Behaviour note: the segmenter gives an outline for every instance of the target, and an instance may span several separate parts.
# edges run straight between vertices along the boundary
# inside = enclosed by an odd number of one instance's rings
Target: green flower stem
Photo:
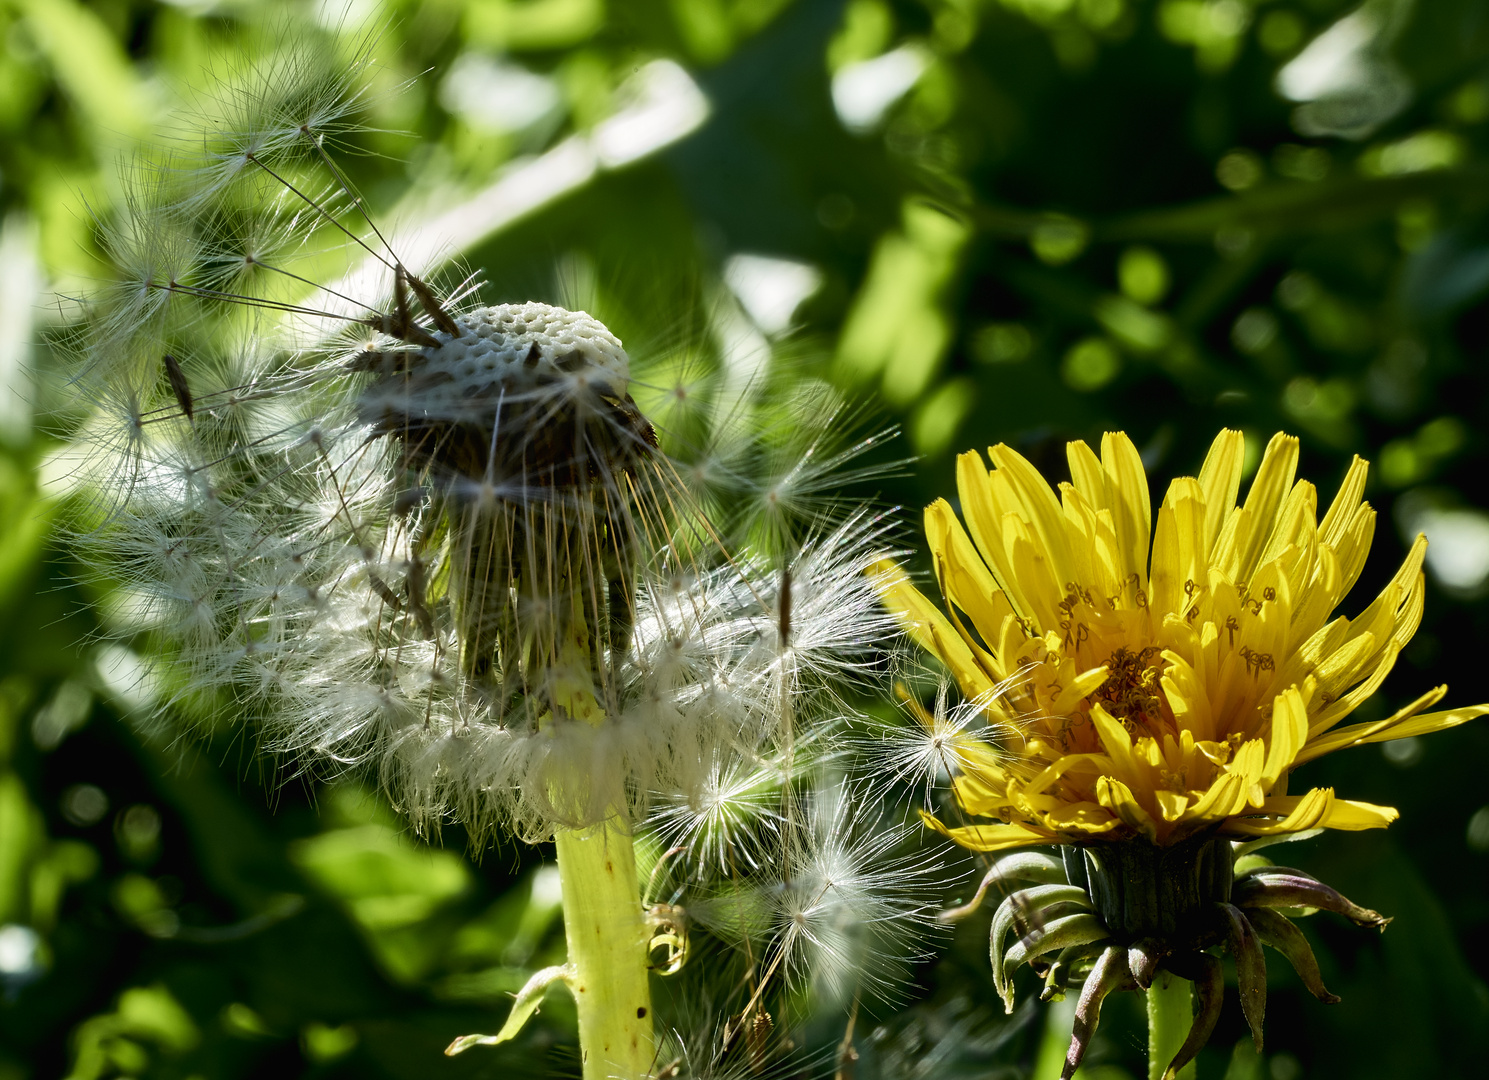
[[[649,974],[649,936],[644,917],[632,837],[620,818],[616,817],[584,830],[555,829],[570,973],[569,982],[577,1004],[583,1080],[642,1080],[650,1075],[655,1053]],[[607,718],[595,697],[587,662],[589,654],[587,632],[580,626],[574,632],[551,676],[555,703],[575,719],[599,728]]]
[[[578,1007],[578,1021],[584,1080],[640,1080],[650,1074],[655,1052],[646,931],[631,835],[612,825],[606,824],[581,831],[557,829],[555,835],[562,888],[562,903],[571,974],[570,982]]]
[[[1149,1030],[1149,1057],[1148,1080],[1163,1080],[1164,1072],[1182,1045],[1193,1022],[1193,1010],[1191,1000],[1191,983],[1169,972],[1160,972],[1146,993]],[[1196,1080],[1196,1066],[1193,1061],[1178,1071],[1177,1080]]]

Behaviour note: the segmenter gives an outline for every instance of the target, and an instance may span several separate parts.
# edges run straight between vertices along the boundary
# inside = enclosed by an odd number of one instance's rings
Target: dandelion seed
[[[883,765],[879,783],[886,789],[903,783],[921,789],[924,803],[929,806],[934,788],[973,768],[997,746],[997,734],[987,730],[985,702],[977,701],[949,705],[948,686],[943,682],[938,689],[932,709],[928,710],[902,685],[895,686],[895,694],[913,721],[913,726],[889,724],[881,726],[869,750],[870,757]]]
[[[794,805],[768,821],[769,838],[758,842],[772,857],[758,860],[752,871],[699,881],[692,886],[700,895],[682,899],[692,917],[704,928],[759,955],[757,987],[745,1012],[748,1019],[770,988],[810,987],[821,1001],[842,1005],[860,992],[891,996],[903,963],[915,957],[925,934],[933,924],[933,898],[939,886],[940,859],[907,847],[907,830],[878,818],[878,809],[869,809],[858,791],[838,783],[823,783],[794,794]]]

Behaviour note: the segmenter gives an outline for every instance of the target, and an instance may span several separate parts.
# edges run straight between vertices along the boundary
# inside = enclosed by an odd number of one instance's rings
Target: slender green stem
[[[1193,1022],[1193,1013],[1190,982],[1168,972],[1160,972],[1147,992],[1147,1011],[1149,1027],[1149,1080],[1163,1080],[1164,1073],[1183,1043]],[[1196,1067],[1193,1061],[1178,1071],[1177,1080],[1196,1080]]]
[[[555,835],[562,886],[563,910],[573,993],[576,998],[584,1080],[641,1080],[649,1075],[655,1054],[646,931],[631,835],[610,823],[581,831],[558,829]]]

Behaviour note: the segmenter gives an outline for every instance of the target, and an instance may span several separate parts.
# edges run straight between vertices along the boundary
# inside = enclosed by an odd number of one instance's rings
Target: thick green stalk
[[[1148,1080],[1162,1080],[1165,1070],[1183,1044],[1194,1021],[1190,982],[1166,971],[1158,974],[1147,992],[1147,1010],[1149,1029],[1149,1057]],[[1178,1071],[1178,1080],[1195,1080],[1196,1067],[1193,1061]]]
[[[649,975],[649,938],[640,891],[632,836],[623,817],[616,816],[582,831],[557,827],[555,834],[568,953],[569,983],[577,1004],[583,1080],[643,1080],[650,1075],[655,1054]],[[589,668],[588,628],[578,623],[549,675],[555,704],[575,720],[599,727],[608,721],[594,693],[594,677]]]
[[[580,832],[560,828],[555,832],[572,990],[576,999],[584,1080],[641,1080],[649,1075],[655,1054],[646,931],[631,835],[612,825],[604,824]]]

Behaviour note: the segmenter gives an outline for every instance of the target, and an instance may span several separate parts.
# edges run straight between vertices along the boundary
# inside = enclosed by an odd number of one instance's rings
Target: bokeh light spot
[[[1170,286],[1170,273],[1166,262],[1158,252],[1146,246],[1132,246],[1123,251],[1118,264],[1118,280],[1122,292],[1139,304],[1151,305],[1163,299]]]
[[[1066,352],[1061,365],[1061,375],[1068,386],[1077,391],[1092,392],[1100,389],[1112,382],[1120,371],[1121,362],[1119,354],[1109,341],[1100,337],[1088,337],[1076,343]]]

